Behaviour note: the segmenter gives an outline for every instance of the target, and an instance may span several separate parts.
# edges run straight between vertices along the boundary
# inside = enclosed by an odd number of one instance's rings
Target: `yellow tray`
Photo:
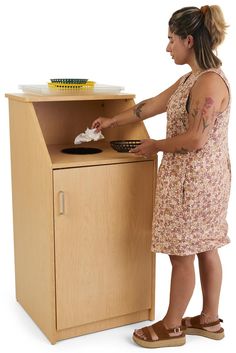
[[[49,82],[48,85],[49,88],[58,89],[90,89],[94,87],[95,83],[94,81],[87,81],[86,83],[76,84],[68,84],[56,82]]]

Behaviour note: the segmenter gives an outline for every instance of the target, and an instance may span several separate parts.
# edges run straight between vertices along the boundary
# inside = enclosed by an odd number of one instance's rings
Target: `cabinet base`
[[[152,314],[152,309],[148,309],[139,312],[133,313],[126,315],[101,321],[80,326],[64,330],[56,331],[55,337],[56,341],[52,340],[51,342],[53,345],[57,341],[86,334],[100,331],[121,326],[131,324],[137,322],[148,320],[153,320],[154,318]]]

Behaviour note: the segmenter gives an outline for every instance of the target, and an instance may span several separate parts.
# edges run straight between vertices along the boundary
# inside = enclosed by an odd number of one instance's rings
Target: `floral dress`
[[[152,251],[181,256],[195,254],[215,249],[230,242],[227,232],[228,228],[226,218],[230,191],[231,173],[228,146],[228,125],[230,109],[230,101],[225,111],[217,115],[214,125],[207,142],[202,149],[184,154],[176,153],[164,153],[158,174],[155,205],[153,219]],[[167,106],[167,138],[184,133],[188,127],[188,115],[186,106],[190,91],[197,79],[206,72],[215,72],[222,77],[229,90],[229,84],[221,69],[210,69],[196,75],[188,74],[183,76],[177,89],[171,97]]]

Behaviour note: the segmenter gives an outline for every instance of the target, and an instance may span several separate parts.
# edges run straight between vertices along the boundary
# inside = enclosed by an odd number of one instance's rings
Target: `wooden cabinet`
[[[16,283],[16,298],[53,344],[58,340],[143,320],[154,320],[155,274],[155,255],[150,251],[151,241],[151,226],[155,184],[156,162],[154,158],[147,160],[124,153],[118,153],[110,148],[109,141],[113,139],[146,138],[148,134],[142,122],[104,131],[106,140],[89,143],[90,146],[100,147],[104,152],[96,155],[66,155],[61,152],[62,148],[73,144],[74,137],[88,126],[99,115],[111,115],[134,105],[133,95],[102,95],[83,94],[74,96],[54,95],[33,96],[25,95],[8,95],[10,104],[10,119],[14,231]]]

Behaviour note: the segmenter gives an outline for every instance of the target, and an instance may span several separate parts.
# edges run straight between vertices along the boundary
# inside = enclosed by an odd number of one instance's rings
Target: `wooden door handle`
[[[65,202],[64,193],[63,191],[59,191],[59,214],[62,215],[64,214],[65,206]]]

